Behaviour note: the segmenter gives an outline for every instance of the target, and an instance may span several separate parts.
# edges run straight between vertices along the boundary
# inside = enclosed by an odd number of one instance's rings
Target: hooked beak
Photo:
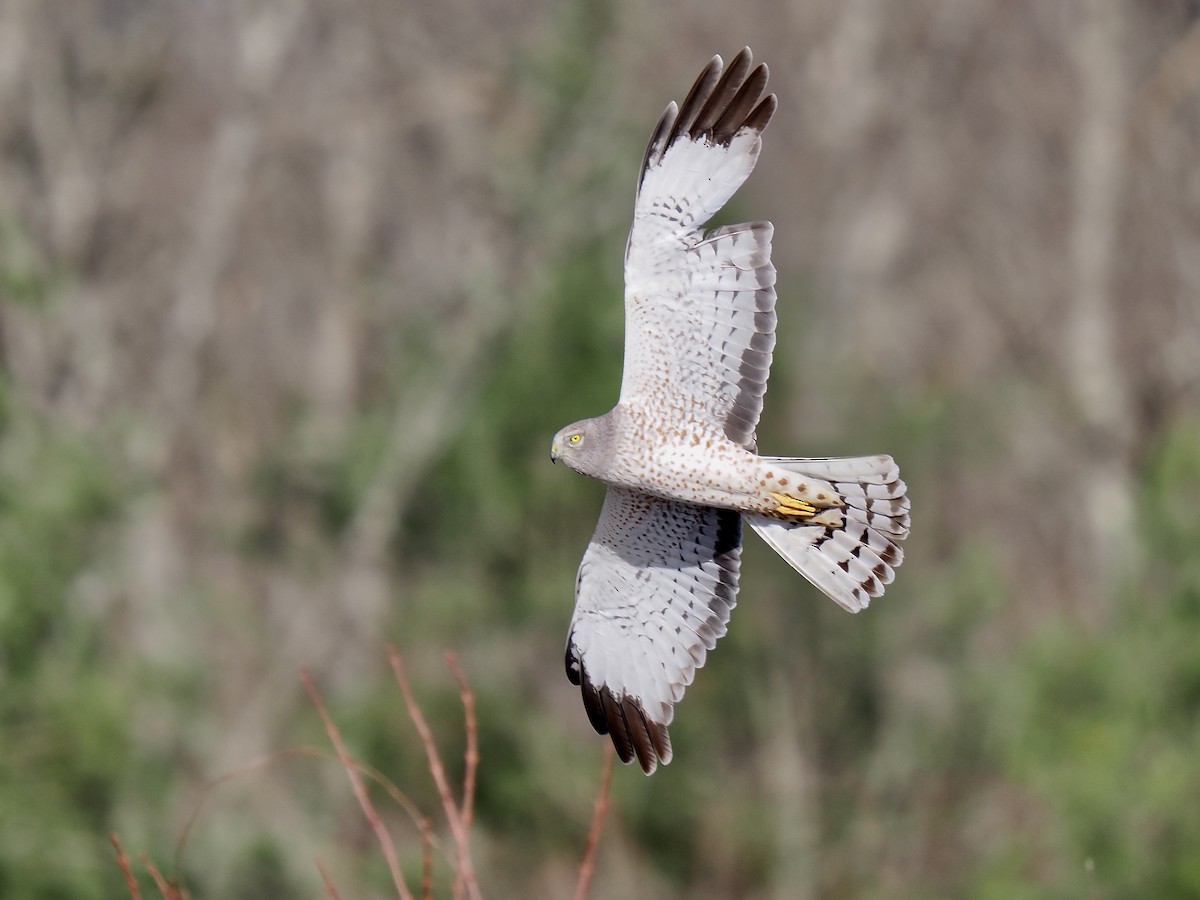
[[[551,447],[550,454],[550,458],[552,463],[556,463],[558,458],[558,450],[559,450],[557,442],[553,442]]]

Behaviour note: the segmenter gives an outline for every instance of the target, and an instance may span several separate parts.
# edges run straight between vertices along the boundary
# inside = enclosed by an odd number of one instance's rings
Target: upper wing
[[[765,64],[752,69],[751,51],[743,49],[725,70],[718,55],[705,68],[680,108],[669,104],[654,132],[643,160],[625,263],[626,338],[621,402],[650,403],[668,413],[696,418],[744,446],[752,447],[775,340],[775,270],[770,260],[772,226],[767,221],[723,227],[706,234],[700,230],[746,180],[756,164],[762,135],[778,104],[773,94],[760,100],[768,76]]]
[[[567,677],[581,688],[585,708],[596,732],[610,734],[622,762],[636,758],[647,775],[672,758],[668,729],[677,702],[719,637],[723,636],[736,596],[741,546],[741,516],[736,512],[663,500],[610,485],[597,527],[578,572],[575,610],[566,648]]]

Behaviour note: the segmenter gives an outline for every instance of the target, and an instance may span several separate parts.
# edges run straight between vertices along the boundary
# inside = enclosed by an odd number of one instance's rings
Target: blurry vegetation
[[[728,215],[774,220],[781,336],[759,444],[770,454],[893,452],[914,497],[914,535],[889,596],[856,618],[825,601],[750,537],[733,625],[677,711],[674,762],[651,778],[618,770],[592,897],[1191,897],[1200,894],[1200,652],[1200,117],[1197,8],[1193,2],[827,2],[700,6],[686,22],[649,4],[424,2],[136,4],[0,3],[0,863],[0,895],[32,899],[123,896],[107,834],[182,875],[195,897],[320,896],[319,855],[346,897],[390,896],[390,878],[336,763],[300,754],[250,766],[267,753],[325,742],[295,671],[310,668],[351,748],[432,813],[438,799],[387,670],[385,643],[401,647],[455,783],[462,779],[462,712],[440,655],[455,648],[477,693],[481,751],[474,857],[487,896],[569,896],[587,829],[602,752],[561,663],[575,569],[599,508],[603,487],[548,464],[548,439],[560,425],[605,411],[620,387],[621,259],[638,162],[651,124],[711,54],[753,45],[782,99],[757,172]],[[407,872],[420,870],[420,833],[378,792]],[[203,800],[180,858],[174,841]]]
[[[1035,878],[1039,868],[1054,869],[1061,896],[1078,896],[1069,886],[1080,875],[1062,864],[1068,860],[1092,860],[1096,883],[1113,896],[1187,897],[1200,893],[1200,868],[1193,849],[1200,830],[1200,810],[1184,799],[1200,794],[1200,768],[1195,763],[1195,750],[1200,744],[1200,656],[1195,649],[1200,627],[1200,518],[1194,513],[1200,500],[1200,421],[1190,421],[1166,436],[1147,463],[1137,524],[1149,540],[1134,579],[1120,587],[1113,626],[1099,634],[1083,635],[1068,621],[1052,618],[1000,675],[978,673],[987,701],[999,712],[989,724],[1002,772],[1043,804],[1048,821],[1041,846],[1007,838],[1005,850],[1022,865],[1006,873],[1010,897]]]

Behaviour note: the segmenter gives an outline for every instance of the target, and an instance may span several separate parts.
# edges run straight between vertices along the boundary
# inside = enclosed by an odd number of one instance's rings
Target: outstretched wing
[[[759,154],[762,134],[777,106],[774,94],[761,98],[769,76],[765,64],[754,68],[748,47],[736,56],[726,69],[717,55],[702,72],[681,107],[669,103],[649,142],[640,175],[633,224],[626,248],[626,336],[621,401],[661,411],[664,420],[694,421],[752,448],[775,341],[775,271],[770,259],[773,228],[768,221],[726,226],[705,234],[701,229],[749,177]]]
[[[672,758],[668,729],[675,704],[725,630],[736,597],[741,547],[741,516],[736,512],[663,500],[638,492],[610,486],[597,527],[578,572],[575,610],[567,643],[566,666],[569,680],[580,686],[587,714],[596,732],[609,734],[623,762],[636,758],[647,775]]]

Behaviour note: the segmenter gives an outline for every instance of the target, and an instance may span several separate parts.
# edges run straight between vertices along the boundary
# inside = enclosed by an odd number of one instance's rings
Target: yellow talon
[[[770,496],[777,502],[778,506],[776,511],[784,515],[802,517],[813,517],[816,513],[816,508],[806,501],[784,494],[771,492]]]

